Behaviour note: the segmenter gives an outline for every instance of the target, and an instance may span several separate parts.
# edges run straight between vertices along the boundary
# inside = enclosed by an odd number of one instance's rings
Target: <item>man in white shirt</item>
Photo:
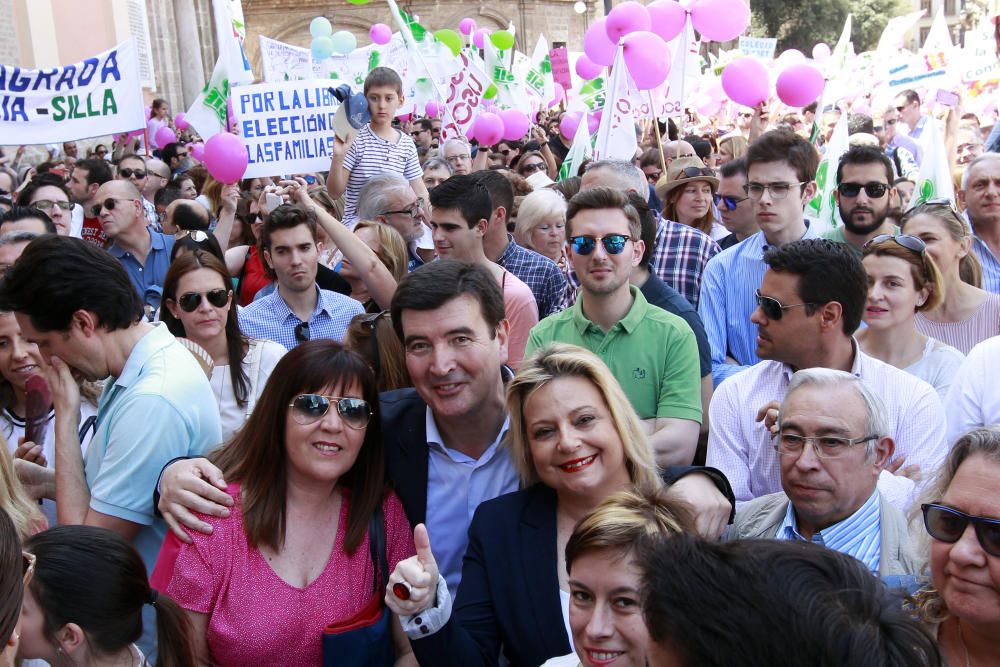
[[[972,429],[1000,423],[1000,393],[996,388],[996,379],[1000,374],[1000,336],[995,336],[978,344],[972,349],[954,377],[945,402],[948,428],[947,443],[952,444],[962,435]]]

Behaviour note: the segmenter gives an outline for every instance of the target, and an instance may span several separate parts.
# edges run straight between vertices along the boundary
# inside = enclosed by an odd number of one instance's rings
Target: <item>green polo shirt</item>
[[[840,225],[835,228],[821,233],[820,238],[829,240],[844,244],[856,255],[859,259],[863,257],[863,249],[858,248],[847,241],[844,235],[844,227]],[[893,225],[893,235],[900,235],[900,228]]]
[[[572,307],[542,320],[531,330],[525,351],[525,359],[534,351],[552,342],[570,343],[590,350],[604,361],[618,381],[640,418],[676,418],[702,422],[699,357],[696,339],[688,324],[681,318],[660,308],[650,305],[636,286],[629,286],[634,303],[627,315],[606,333],[597,325],[588,320],[583,313],[583,297],[577,299]]]

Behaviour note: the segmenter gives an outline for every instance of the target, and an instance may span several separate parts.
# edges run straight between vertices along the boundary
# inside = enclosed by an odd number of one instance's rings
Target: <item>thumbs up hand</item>
[[[386,605],[398,616],[410,616],[421,612],[435,605],[439,572],[437,564],[432,552],[427,530],[425,524],[418,524],[414,530],[414,540],[416,555],[399,562],[390,576],[385,597]]]

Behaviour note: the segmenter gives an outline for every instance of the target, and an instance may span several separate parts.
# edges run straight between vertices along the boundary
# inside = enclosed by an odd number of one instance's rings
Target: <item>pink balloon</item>
[[[821,42],[813,46],[812,55],[814,60],[823,65],[832,55],[830,47],[825,43]]]
[[[459,30],[463,35],[468,36],[472,35],[476,30],[476,22],[471,18],[463,18],[459,23]]]
[[[499,112],[499,115],[503,123],[503,139],[509,141],[516,141],[524,138],[530,128],[531,124],[530,120],[526,114],[516,109],[511,109]]]
[[[623,50],[624,61],[637,86],[641,90],[648,90],[656,87],[663,83],[666,79],[671,67],[671,55],[666,43],[655,33],[647,31],[638,31],[625,36]]]
[[[485,48],[485,40],[489,38],[490,32],[488,29],[483,28],[476,31],[473,36],[473,43],[476,47],[481,49]]]
[[[194,143],[189,145],[189,150],[192,157],[200,162],[204,160],[205,146],[203,143]]]
[[[164,126],[157,130],[154,140],[158,148],[162,148],[169,144],[177,141],[176,133],[170,127]]]
[[[730,62],[723,71],[721,78],[722,87],[730,99],[744,106],[753,107],[767,100],[769,91],[768,76],[766,69],[758,60],[748,57],[743,57]]]
[[[824,79],[822,73],[814,67],[806,64],[795,64],[786,68],[779,74],[776,85],[777,95],[782,102],[791,107],[804,107],[816,100],[822,93],[824,85]]]
[[[174,120],[174,125],[178,131],[182,131],[187,130],[190,126],[186,119],[186,115],[185,112],[180,112],[175,115]]]
[[[625,35],[638,31],[649,31],[651,23],[650,14],[644,6],[633,0],[626,0],[612,9],[607,16],[605,27],[609,39],[615,44]]]
[[[554,92],[553,99],[548,102],[548,108],[554,107],[564,100],[565,94],[565,90],[562,85],[558,82],[554,82]]]
[[[473,124],[475,135],[481,146],[493,146],[503,139],[504,131],[504,123],[500,116],[491,112],[486,112],[478,115]]]
[[[591,80],[599,76],[603,72],[603,67],[593,62],[590,58],[585,55],[581,55],[575,63],[575,70],[578,76],[585,80]]]
[[[606,17],[596,19],[584,35],[584,52],[594,63],[605,66],[612,65],[615,57],[617,45],[609,39],[606,27]]]
[[[409,122],[412,117],[412,114],[408,113],[404,113],[406,114],[401,114],[397,115],[397,118],[403,123]]]
[[[793,64],[803,63],[806,59],[805,55],[800,51],[796,49],[788,49],[779,54],[775,59],[775,63],[780,64],[783,68]]]
[[[682,33],[688,13],[676,0],[656,0],[645,7],[650,17],[651,24],[649,29],[657,34],[665,41],[670,41]]]
[[[727,99],[727,95],[722,87],[721,80],[716,78],[709,83],[705,89],[708,96],[714,101],[721,103]]]
[[[151,106],[146,105],[144,108],[145,117],[147,120],[151,118],[152,111]]]
[[[425,104],[425,115],[430,118],[436,118],[440,111],[438,103],[434,101],[430,101]]]
[[[589,133],[593,134],[598,131],[603,113],[603,109],[597,109],[599,110],[587,114],[587,125]]]
[[[750,7],[742,0],[698,0],[691,8],[691,17],[694,28],[705,38],[714,41],[723,42],[735,39],[746,30],[750,22]]]
[[[370,31],[370,37],[373,43],[381,45],[387,44],[391,41],[392,31],[388,25],[381,23],[376,23],[371,26]]]
[[[561,136],[568,140],[572,140],[575,136],[583,115],[582,112],[572,112],[564,115],[560,122],[559,128]]]
[[[248,163],[247,151],[239,137],[229,133],[220,132],[211,137],[206,143],[204,151],[205,165],[210,174],[218,181],[224,184],[232,184],[241,180],[246,170]]]

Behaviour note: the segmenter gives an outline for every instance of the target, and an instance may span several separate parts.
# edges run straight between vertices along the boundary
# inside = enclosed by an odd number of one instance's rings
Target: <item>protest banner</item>
[[[569,91],[572,87],[572,78],[570,72],[570,68],[568,50],[564,47],[550,49],[549,54],[553,80],[563,86],[564,90]]]
[[[739,50],[746,56],[752,56],[764,60],[769,60],[773,59],[776,48],[777,38],[764,38],[740,36],[738,46]]]
[[[141,89],[138,59],[134,41],[129,40],[112,49],[72,65],[45,69],[25,69],[14,66],[0,66],[0,144],[40,144],[73,140],[130,131],[145,127],[146,122]]]
[[[447,83],[448,93],[444,106],[447,111],[447,117],[443,120],[441,128],[441,142],[451,138],[466,136],[476,116],[483,95],[490,84],[490,79],[481,69],[474,64],[468,53],[463,51],[459,56],[462,65],[453,75]]]
[[[334,140],[333,119],[339,104],[331,91],[343,82],[327,79],[302,80],[241,86],[233,89],[233,112],[236,118],[240,136],[247,150],[248,164],[244,178],[253,178],[329,170]]]
[[[311,51],[307,48],[298,47],[265,37],[260,35],[259,43],[264,81],[270,83],[282,81],[310,79],[314,77]]]

